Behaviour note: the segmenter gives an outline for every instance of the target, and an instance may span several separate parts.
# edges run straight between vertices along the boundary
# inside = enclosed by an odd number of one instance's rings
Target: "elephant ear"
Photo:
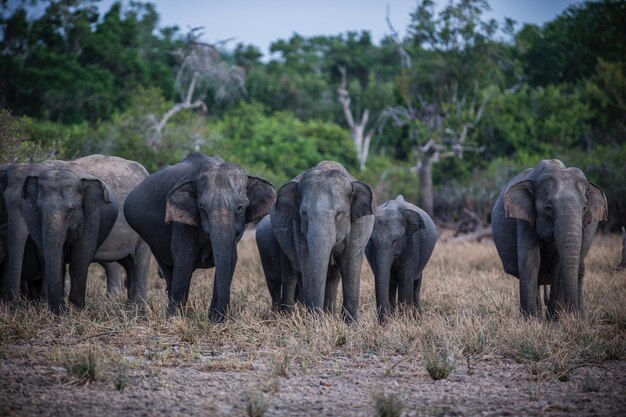
[[[405,208],[402,212],[405,219],[405,226],[406,234],[409,239],[413,236],[413,234],[421,229],[425,228],[424,222],[421,216],[418,212]]]
[[[83,210],[85,216],[94,216],[92,226],[97,229],[97,248],[105,240],[116,222],[118,214],[118,203],[115,196],[104,182],[98,178],[90,175],[80,177],[83,185]],[[87,230],[89,226],[84,226],[83,230],[83,234],[90,234]],[[91,233],[96,233],[95,230]]]
[[[583,220],[584,225],[587,225],[593,222],[604,222],[608,220],[608,206],[606,197],[602,189],[594,183],[589,183],[589,189],[587,193],[587,201],[588,205]]]
[[[200,226],[200,217],[197,205],[197,195],[191,180],[189,180],[177,185],[169,191],[166,201],[166,211],[165,222],[176,222],[193,226]]]
[[[366,184],[360,181],[352,181],[351,219],[351,222],[354,222],[360,218],[365,216],[374,214],[376,211],[376,198],[371,188]]]
[[[293,263],[296,258],[296,251],[294,237],[295,229],[299,227],[300,222],[299,215],[299,210],[300,198],[297,181],[291,181],[278,189],[275,203],[271,206],[270,215],[272,229],[279,243],[282,250]]]
[[[525,180],[511,186],[504,196],[504,208],[506,217],[518,219],[526,221],[534,226],[536,214],[534,204],[534,194],[532,181],[528,180]]]
[[[273,204],[276,199],[276,193],[272,184],[272,183],[265,179],[260,177],[248,175],[247,189],[246,190],[249,203],[246,212],[246,224],[262,218],[269,213],[271,205]]]

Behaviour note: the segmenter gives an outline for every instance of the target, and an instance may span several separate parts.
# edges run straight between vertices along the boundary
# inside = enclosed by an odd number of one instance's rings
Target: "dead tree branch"
[[[338,69],[341,74],[341,84],[338,90],[338,99],[342,106],[345,118],[350,128],[353,141],[355,145],[360,171],[364,170],[368,156],[370,143],[374,133],[374,129],[369,129],[366,134],[366,128],[369,118],[369,110],[366,108],[356,122],[351,109],[351,101],[347,87],[347,72],[345,66],[339,66]]]

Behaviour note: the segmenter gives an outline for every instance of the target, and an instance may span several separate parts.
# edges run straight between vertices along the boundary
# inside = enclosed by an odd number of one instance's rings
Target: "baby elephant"
[[[405,201],[400,194],[395,200],[388,201],[378,207],[372,234],[365,253],[374,273],[377,309],[379,321],[384,321],[385,317],[396,308],[396,301],[407,305],[411,304],[419,309],[419,302],[422,272],[432,253],[437,239],[437,233],[435,225],[430,217],[426,212],[414,205]]]

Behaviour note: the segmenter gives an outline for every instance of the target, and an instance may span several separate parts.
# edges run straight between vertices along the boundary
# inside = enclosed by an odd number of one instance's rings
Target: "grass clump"
[[[433,380],[437,380],[446,379],[456,367],[454,352],[451,342],[451,337],[442,329],[437,327],[426,333],[426,339],[424,345],[425,351],[423,356],[424,358],[426,370]]]
[[[99,381],[102,377],[102,362],[101,355],[96,350],[89,346],[86,350],[82,350],[77,352],[73,352],[67,355],[65,366],[68,372],[68,376],[74,379],[72,382],[80,384],[87,384]]]
[[[394,393],[386,393],[381,391],[373,394],[374,405],[375,409],[375,415],[378,417],[399,417],[402,413],[405,407],[399,396]]]
[[[267,411],[268,407],[261,392],[253,391],[255,392],[245,391],[243,394],[243,398],[245,405],[246,410],[246,414],[250,417],[263,417]]]

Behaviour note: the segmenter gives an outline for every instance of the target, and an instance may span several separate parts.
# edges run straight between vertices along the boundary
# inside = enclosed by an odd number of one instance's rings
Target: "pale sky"
[[[156,4],[161,20],[161,26],[178,25],[183,33],[194,27],[203,26],[204,40],[211,43],[232,38],[227,47],[232,48],[239,42],[256,45],[267,55],[271,43],[279,39],[288,39],[294,32],[306,37],[317,35],[335,35],[351,31],[368,30],[372,35],[373,41],[377,42],[389,32],[385,18],[388,6],[392,23],[401,34],[405,33],[409,20],[409,14],[416,8],[417,0],[157,0],[152,2]],[[488,0],[492,10],[485,16],[502,22],[505,17],[510,17],[520,23],[534,23],[540,25],[560,14],[568,5],[581,2],[577,0]],[[101,10],[108,10],[114,0],[103,0],[100,4]],[[447,0],[435,0],[442,6],[448,4]],[[128,0],[122,2],[127,4]]]

